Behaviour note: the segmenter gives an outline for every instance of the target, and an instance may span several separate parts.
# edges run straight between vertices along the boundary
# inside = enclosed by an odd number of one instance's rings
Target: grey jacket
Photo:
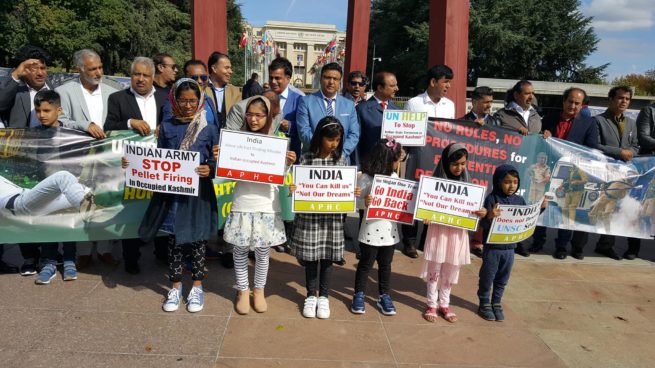
[[[638,131],[638,137],[642,155],[643,154],[655,154],[655,103],[643,108],[640,112],[637,118],[636,123]]]
[[[29,90],[28,86],[22,82],[16,82],[12,77],[8,77],[0,81],[0,118],[4,121],[7,128],[28,128],[30,124],[31,104]],[[51,90],[52,87],[47,81],[46,84]]]
[[[88,131],[88,127],[91,122],[91,116],[82,92],[82,85],[78,77],[62,84],[54,90],[61,95],[61,105],[64,112],[59,119],[65,127],[84,131]],[[103,102],[103,108],[102,121],[93,122],[98,126],[102,127],[106,118],[107,114],[108,99],[109,95],[119,90],[121,85],[116,82],[108,81],[104,77],[101,86],[101,91]]]
[[[634,120],[625,116],[625,124],[623,136],[620,136],[618,128],[612,120],[612,116],[607,109],[605,112],[592,118],[597,122],[599,138],[599,143],[597,147],[606,155],[616,159],[620,159],[620,154],[622,149],[628,149],[632,151],[634,156],[637,156],[639,152],[639,144],[636,124]]]
[[[506,129],[517,131],[522,127],[526,127],[522,115],[514,109],[508,107],[504,107],[496,112],[493,117],[500,123],[500,126]],[[535,109],[531,108],[527,126],[529,133],[540,133],[542,130],[542,121],[540,116]]]

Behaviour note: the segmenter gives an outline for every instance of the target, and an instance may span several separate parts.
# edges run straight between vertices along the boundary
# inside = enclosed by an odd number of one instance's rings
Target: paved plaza
[[[596,257],[588,250],[586,260],[557,261],[548,255],[518,256],[504,302],[506,322],[486,322],[476,315],[478,258],[462,270],[459,284],[453,288],[452,309],[461,319],[453,325],[441,319],[436,323],[425,322],[421,317],[425,296],[425,283],[417,277],[421,261],[410,259],[397,252],[393,262],[392,293],[399,313],[387,318],[375,309],[376,283],[370,282],[365,315],[354,315],[349,310],[354,280],[356,260],[353,253],[347,253],[347,264],[333,271],[331,303],[332,317],[328,320],[309,320],[302,317],[300,310],[304,297],[304,269],[288,254],[273,253],[267,290],[269,312],[238,316],[233,309],[233,274],[214,261],[208,262],[209,276],[205,284],[205,309],[196,315],[182,309],[174,313],[164,313],[160,308],[167,288],[166,267],[155,263],[151,248],[144,248],[141,275],[131,276],[120,267],[112,269],[97,262],[80,274],[78,280],[64,283],[59,276],[51,285],[35,286],[33,277],[0,274],[0,367],[393,367],[652,367],[655,360],[655,322],[655,266],[647,260],[617,261]],[[652,241],[644,244],[643,256],[650,260],[655,258],[655,247]],[[18,250],[10,246],[8,253]]]

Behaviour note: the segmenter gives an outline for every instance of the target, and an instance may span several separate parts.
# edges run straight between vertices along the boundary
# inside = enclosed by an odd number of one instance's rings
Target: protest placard
[[[396,110],[384,110],[381,133],[381,138],[392,138],[404,146],[425,146],[427,127],[427,112],[419,112]]]
[[[541,203],[533,203],[535,204],[525,206],[509,205],[498,205],[501,211],[501,215],[493,219],[487,240],[487,244],[509,244],[519,242],[532,236],[536,227],[541,210]]]
[[[355,211],[355,197],[354,192],[356,185],[357,167],[331,166],[294,166],[294,181],[296,188],[293,194],[292,203],[292,210],[296,213],[346,213]]]
[[[469,230],[476,230],[480,218],[472,212],[482,209],[482,207],[486,188],[479,185],[458,181],[444,179],[428,176],[422,176],[420,181],[414,218],[417,220],[427,220],[431,222],[453,227]]]
[[[125,171],[126,186],[158,192],[194,196],[198,196],[199,175],[194,171],[199,165],[199,152],[155,148],[132,144],[124,144],[124,155],[128,161],[128,166]]]
[[[220,140],[220,151],[217,166],[216,176],[235,180],[266,183],[279,185],[284,183],[288,139],[276,136],[272,136],[236,131],[222,130]]]
[[[383,219],[406,224],[412,224],[414,220],[414,209],[415,209],[418,187],[418,183],[413,181],[396,178],[380,175],[375,175],[371,189],[371,193],[373,200],[367,210],[366,215],[366,220]]]

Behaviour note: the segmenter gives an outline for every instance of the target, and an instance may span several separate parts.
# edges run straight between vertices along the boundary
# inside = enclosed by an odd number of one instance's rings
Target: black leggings
[[[361,255],[360,260],[357,267],[355,283],[355,292],[362,292],[366,293],[366,286],[369,272],[372,267],[376,260],[378,264],[378,283],[379,295],[388,294],[391,271],[391,265],[395,249],[395,246],[372,246],[364,243],[360,243]]]
[[[304,261],[303,263],[305,267],[306,281],[307,293],[307,297],[316,296],[317,283],[317,279],[319,279],[319,261]],[[320,271],[319,292],[319,296],[328,297],[329,281],[331,277],[333,260],[320,260]]]
[[[168,248],[169,272],[169,280],[172,282],[180,282],[187,258],[191,260],[192,268],[192,280],[196,281],[205,279],[205,254],[207,241],[205,240],[189,243],[175,245],[175,235],[170,235],[169,238]]]

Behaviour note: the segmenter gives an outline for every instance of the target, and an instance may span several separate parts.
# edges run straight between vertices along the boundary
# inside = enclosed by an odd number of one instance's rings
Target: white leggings
[[[457,282],[460,266],[457,266],[445,263],[428,262],[426,278],[427,282],[427,305],[433,308],[442,307],[447,308],[450,303],[450,295],[453,284]]]
[[[237,289],[242,291],[249,289],[248,266],[248,257],[249,247],[234,246],[233,253],[234,267]],[[269,247],[255,247],[255,258],[254,287],[256,288],[263,289],[266,284],[269,265]]]

